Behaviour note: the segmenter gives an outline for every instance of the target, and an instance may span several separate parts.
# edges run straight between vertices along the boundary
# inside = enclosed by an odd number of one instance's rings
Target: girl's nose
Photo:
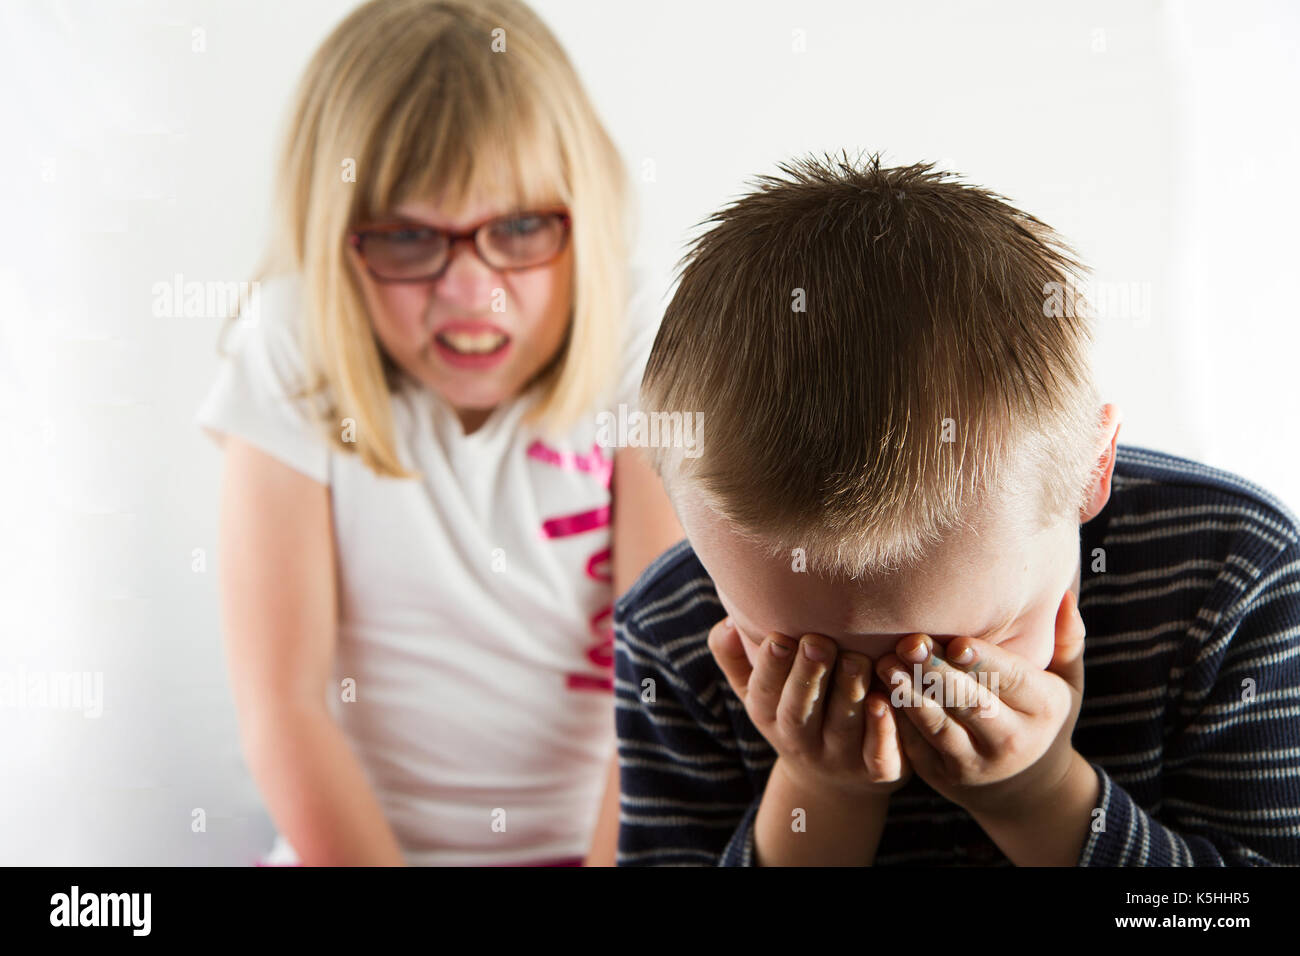
[[[478,254],[471,238],[463,237],[453,242],[445,271],[438,281],[438,289],[441,296],[468,305],[479,307],[485,306],[490,300],[491,290],[502,285],[501,276],[483,261]]]

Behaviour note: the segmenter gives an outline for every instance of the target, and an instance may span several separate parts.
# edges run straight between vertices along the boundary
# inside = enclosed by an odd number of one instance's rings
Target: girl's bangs
[[[382,143],[382,154],[389,158],[390,169],[381,169],[373,181],[376,193],[370,197],[372,212],[385,213],[406,201],[436,202],[444,213],[452,217],[479,201],[502,212],[570,204],[572,194],[564,171],[558,134],[535,99],[502,95],[471,103],[468,92],[477,84],[459,83],[441,87],[438,96],[411,96],[392,127],[408,134]]]

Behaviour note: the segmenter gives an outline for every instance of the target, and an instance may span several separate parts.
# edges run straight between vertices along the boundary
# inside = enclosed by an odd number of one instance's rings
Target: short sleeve
[[[633,278],[633,292],[627,312],[622,360],[616,402],[626,404],[629,413],[640,408],[639,395],[641,382],[663,313],[663,303],[651,284],[647,282],[643,273],[637,272]]]
[[[313,423],[311,399],[294,396],[307,384],[306,369],[297,335],[301,301],[295,277],[280,276],[260,284],[260,291],[251,298],[230,331],[217,374],[193,421],[220,445],[226,435],[237,436],[321,484],[329,484],[331,448]]]

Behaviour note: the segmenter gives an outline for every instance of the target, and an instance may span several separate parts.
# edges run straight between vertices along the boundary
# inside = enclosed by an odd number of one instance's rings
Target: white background
[[[354,3],[332,0],[142,3],[5,2],[0,9],[0,182],[5,216],[0,241],[0,415],[8,453],[0,472],[0,670],[103,672],[103,714],[0,708],[0,864],[245,864],[268,845],[272,830],[240,756],[218,622],[216,512],[220,454],[189,422],[216,369],[217,319],[156,318],[151,311],[154,282],[246,280],[265,240],[274,141],[294,82],[314,47]],[[691,227],[779,161],[815,150],[881,150],[888,165],[933,160],[1003,194],[1063,232],[1105,283],[1136,283],[1150,295],[1148,314],[1109,315],[1101,324],[1097,363],[1105,394],[1126,412],[1121,440],[1191,456],[1250,477],[1294,506],[1300,499],[1297,374],[1296,240],[1300,15],[1293,3],[913,3],[539,0],[535,6],[567,47],[626,159],[642,200],[637,259],[665,291]],[[205,810],[207,832],[190,832],[194,808]],[[207,572],[192,571],[195,548],[205,551]],[[203,29],[206,50],[192,51],[193,30]]]

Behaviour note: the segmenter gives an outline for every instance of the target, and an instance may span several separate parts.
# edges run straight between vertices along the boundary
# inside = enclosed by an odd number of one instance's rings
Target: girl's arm
[[[329,489],[234,436],[226,436],[220,524],[220,580],[227,654],[244,753],[273,821],[306,865],[402,865],[404,861],[398,843],[347,739],[328,711],[324,691],[330,678],[337,630],[336,566]]]
[[[659,478],[636,447],[616,451],[613,477],[612,556],[614,594],[620,596],[626,592],[654,559],[685,536]],[[616,861],[620,789],[618,757],[616,751],[611,757],[605,792],[593,838],[592,846],[584,865],[593,866],[614,866]]]

